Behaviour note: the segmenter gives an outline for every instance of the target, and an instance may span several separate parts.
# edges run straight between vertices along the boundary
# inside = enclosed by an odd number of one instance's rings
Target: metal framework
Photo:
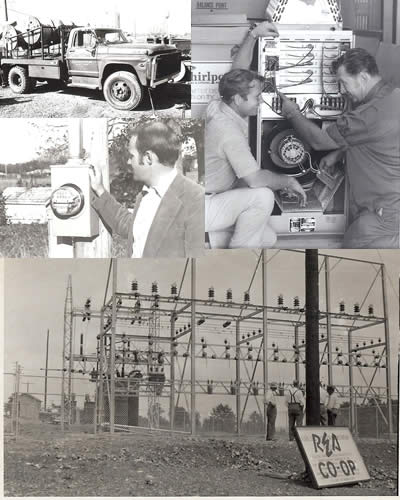
[[[64,308],[63,352],[62,355],[62,376],[61,399],[61,430],[64,431],[65,422],[69,425],[71,424],[72,410],[72,390],[73,368],[73,308],[72,285],[72,279],[70,274],[68,280]]]
[[[305,310],[298,301],[292,308],[280,303],[274,306],[267,304],[267,253],[264,249],[260,254],[253,278],[261,267],[263,304],[253,304],[250,299],[250,285],[243,302],[233,301],[231,295],[224,301],[218,301],[210,291],[207,299],[196,298],[196,260],[191,260],[191,298],[181,297],[177,287],[171,286],[171,295],[161,295],[153,289],[151,294],[144,294],[137,289],[131,292],[117,291],[117,263],[113,260],[113,281],[111,297],[99,311],[91,311],[91,319],[101,319],[97,353],[72,355],[68,364],[69,381],[75,372],[91,374],[92,380],[97,382],[97,429],[107,422],[112,433],[115,426],[115,394],[138,394],[142,401],[147,400],[150,429],[159,427],[160,401],[168,401],[171,430],[173,430],[176,408],[184,397],[190,411],[191,433],[195,435],[196,396],[208,394],[233,395],[236,400],[236,432],[240,433],[243,419],[250,397],[254,399],[261,415],[265,412],[259,398],[265,398],[271,366],[293,365],[293,370],[282,370],[287,376],[286,383],[294,378],[300,379],[305,359]],[[388,432],[392,433],[391,385],[390,374],[390,343],[386,301],[385,264],[319,254],[322,261],[320,276],[324,274],[326,307],[319,315],[320,366],[326,366],[330,385],[336,380],[335,369],[347,370],[349,384],[335,384],[339,395],[350,400],[350,428],[355,431],[355,399],[364,403],[370,398],[378,404],[385,402],[388,409],[387,418],[380,408],[380,413],[388,425]],[[349,260],[371,264],[377,273],[358,309],[355,313],[332,312],[330,301],[332,259]],[[196,375],[199,363],[217,363],[234,364],[234,374],[231,378],[217,377],[202,379]],[[368,314],[360,314],[374,284],[380,281],[382,289],[382,315],[378,316],[369,308]],[[64,353],[72,346],[69,325],[73,323],[69,318],[83,318],[88,311],[84,308],[73,308],[72,312],[66,306]],[[380,327],[384,333],[375,341],[368,332],[373,327]],[[377,384],[381,370],[385,370],[385,381],[381,386]],[[354,384],[355,373],[362,375],[362,383]],[[218,374],[230,373],[230,367],[219,370]],[[104,409],[105,401],[109,402],[109,416]],[[223,332],[226,337],[223,341],[218,340]]]

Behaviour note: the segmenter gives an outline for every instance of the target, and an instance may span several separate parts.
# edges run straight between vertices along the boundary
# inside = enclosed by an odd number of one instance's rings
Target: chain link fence
[[[80,390],[72,393],[70,405],[66,396],[63,413],[61,402],[62,376],[48,377],[48,391],[44,392],[45,382],[44,375],[25,376],[19,369],[14,372],[4,374],[5,395],[3,416],[5,437],[16,436],[38,428],[60,431],[93,433],[100,428],[95,426],[96,420],[103,422],[105,431],[110,427],[110,380],[104,380],[102,399],[96,396],[96,384],[83,377],[73,377],[73,387]],[[115,383],[115,396],[114,419],[116,430],[137,429],[168,430],[190,433],[192,426],[190,410],[190,399],[183,397],[176,399],[172,426],[171,421],[169,392],[161,388],[133,380],[116,378]],[[362,405],[356,398],[354,408],[354,433],[361,438],[372,438],[385,439],[394,437],[389,435],[388,414],[387,405],[371,400]],[[196,412],[195,419],[196,433],[207,435],[215,435],[220,434],[231,435],[236,432],[236,418],[234,401],[222,403],[217,396],[212,403],[213,409],[206,415]],[[258,408],[246,410],[241,419],[240,433],[246,435],[260,435],[264,432],[262,411],[263,407],[263,399],[260,395]],[[283,436],[288,433],[288,414],[283,398],[279,398],[276,425],[277,433]],[[347,401],[341,400],[336,422],[336,426],[350,426],[350,408]],[[394,400],[392,406],[393,432],[398,432],[398,401]],[[207,395],[197,395],[196,406],[200,411],[207,403]]]

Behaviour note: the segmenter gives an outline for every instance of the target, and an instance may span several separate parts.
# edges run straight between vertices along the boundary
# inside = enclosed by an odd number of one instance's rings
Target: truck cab
[[[77,28],[72,30],[69,36],[66,54],[66,61],[70,85],[102,90],[107,101],[114,107],[118,109],[134,109],[142,99],[143,87],[154,88],[173,79],[180,71],[181,52],[171,45],[155,45],[129,42],[122,30],[113,28]]]

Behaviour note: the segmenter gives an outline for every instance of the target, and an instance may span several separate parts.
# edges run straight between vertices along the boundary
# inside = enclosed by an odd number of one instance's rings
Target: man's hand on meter
[[[284,117],[289,119],[296,115],[300,113],[300,109],[298,105],[293,101],[286,97],[284,93],[278,92],[278,96],[281,98],[282,102],[281,112]]]
[[[89,169],[89,174],[91,186],[92,190],[100,197],[105,191],[104,184],[103,186],[102,174],[100,170],[97,166],[93,166],[91,165]]]
[[[251,32],[253,37],[278,37],[279,33],[276,27],[272,22],[268,21],[264,21],[256,26]]]
[[[306,193],[298,181],[293,177],[289,177],[288,180],[288,184],[287,188],[286,188],[289,193],[294,194],[300,198],[300,205],[301,207],[305,207],[307,203],[307,195]]]

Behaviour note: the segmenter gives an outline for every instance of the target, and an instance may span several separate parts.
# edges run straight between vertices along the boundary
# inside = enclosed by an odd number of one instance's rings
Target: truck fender
[[[104,83],[110,74],[115,73],[121,71],[129,71],[136,75],[140,83],[145,87],[147,83],[146,70],[136,66],[130,63],[121,63],[121,61],[114,60],[116,61],[109,61],[100,68],[100,72],[99,85],[101,90],[103,89]]]

